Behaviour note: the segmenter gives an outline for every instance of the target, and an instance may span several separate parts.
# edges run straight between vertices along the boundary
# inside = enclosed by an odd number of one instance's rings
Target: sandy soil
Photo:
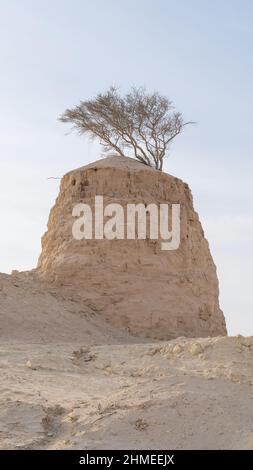
[[[75,298],[67,298],[51,286],[44,284],[31,274],[25,276],[14,276],[0,275],[0,358],[1,378],[0,401],[0,449],[145,449],[253,449],[253,338],[233,337],[222,337],[198,339],[180,338],[172,341],[150,343],[146,340],[132,337],[124,330],[115,330],[101,318],[91,305],[84,306]]]

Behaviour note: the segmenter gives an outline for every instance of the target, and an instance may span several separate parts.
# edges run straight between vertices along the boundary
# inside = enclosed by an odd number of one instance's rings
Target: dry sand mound
[[[10,276],[0,273],[0,341],[15,341],[37,343],[56,343],[69,342],[73,343],[82,341],[86,344],[108,344],[121,341],[121,338],[131,340],[125,329],[115,329],[110,325],[96,312],[91,303],[83,304],[78,295],[72,296],[68,294],[63,290],[42,280],[33,271]]]

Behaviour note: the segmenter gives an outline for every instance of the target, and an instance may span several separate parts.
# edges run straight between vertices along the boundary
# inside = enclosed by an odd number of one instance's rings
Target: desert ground
[[[0,356],[1,378],[0,413],[0,449],[205,449],[253,449],[253,337],[234,337],[180,338],[169,341],[156,341],[130,336],[125,329],[115,329],[88,305],[84,308],[76,297],[67,297],[54,287],[36,278],[34,273],[25,275],[0,275],[0,328],[1,339]]]

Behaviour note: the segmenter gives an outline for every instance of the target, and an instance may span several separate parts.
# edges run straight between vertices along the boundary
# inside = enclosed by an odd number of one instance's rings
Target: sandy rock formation
[[[215,266],[197,214],[194,210],[189,186],[179,179],[146,166],[130,158],[109,157],[70,172],[63,177],[59,195],[49,217],[48,230],[42,239],[42,252],[38,263],[37,272],[47,279],[82,297],[83,301],[99,313],[114,326],[123,326],[132,334],[161,339],[169,339],[181,336],[191,337],[225,335],[226,329],[224,317],[219,307],[218,294],[218,283]],[[95,195],[104,195],[104,204],[119,202],[124,208],[129,203],[181,203],[181,243],[176,251],[161,251],[161,240],[84,240],[76,241],[72,235],[72,227],[74,220],[72,213],[74,205],[81,202],[94,207]]]

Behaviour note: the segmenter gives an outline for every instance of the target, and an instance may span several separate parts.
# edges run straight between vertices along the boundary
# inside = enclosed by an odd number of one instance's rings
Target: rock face
[[[38,264],[37,271],[40,275],[82,297],[83,302],[101,315],[113,325],[127,328],[131,334],[160,339],[171,339],[179,336],[194,337],[218,336],[226,334],[225,320],[219,307],[218,294],[218,283],[215,266],[197,214],[194,210],[189,186],[179,179],[155,170],[129,158],[109,157],[71,172],[63,176],[59,195],[50,214],[47,233],[42,237],[42,251]],[[161,251],[161,240],[144,239],[129,240],[125,239],[75,240],[72,235],[72,226],[75,219],[72,215],[73,207],[78,203],[85,203],[94,208],[95,196],[104,196],[104,205],[111,203],[119,203],[125,208],[128,203],[181,203],[181,240],[179,248],[173,251]]]

